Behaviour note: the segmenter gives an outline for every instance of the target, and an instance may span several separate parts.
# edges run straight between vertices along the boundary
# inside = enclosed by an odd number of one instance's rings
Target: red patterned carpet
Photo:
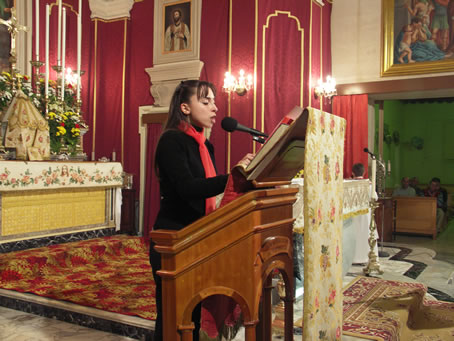
[[[148,259],[148,249],[141,238],[122,235],[113,236],[63,244],[52,246],[8,253],[0,255],[0,288],[18,291],[70,302],[112,312],[130,315],[135,315],[145,319],[154,320],[156,316],[155,303],[155,287],[150,265]]]
[[[454,303],[426,299],[427,288],[423,284],[389,281],[368,277],[358,277],[344,290],[343,325],[344,334],[356,335],[375,340],[415,340],[424,340],[439,341],[454,340]]]

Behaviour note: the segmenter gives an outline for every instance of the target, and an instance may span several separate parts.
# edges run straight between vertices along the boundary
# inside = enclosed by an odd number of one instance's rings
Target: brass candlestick
[[[59,100],[61,97],[61,91],[64,91],[61,86],[61,74],[63,69],[61,65],[55,65],[51,67],[57,74],[57,78],[56,85],[57,91],[56,96]]]
[[[377,256],[374,251],[375,247],[377,243],[377,240],[375,236],[375,232],[377,228],[375,220],[375,210],[379,205],[375,199],[371,198],[369,205],[371,212],[371,220],[369,228],[369,237],[368,242],[370,249],[368,256],[369,260],[367,266],[363,268],[363,272],[366,276],[376,272],[381,275],[384,272],[380,268],[378,261]]]
[[[44,65],[44,62],[32,60],[30,62],[33,67],[35,76],[35,93],[38,98],[42,97],[41,96],[39,75],[40,75],[39,68]]]

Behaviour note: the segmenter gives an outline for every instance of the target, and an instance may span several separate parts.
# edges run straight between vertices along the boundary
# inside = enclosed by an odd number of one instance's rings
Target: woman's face
[[[215,123],[216,113],[218,109],[215,104],[215,98],[212,90],[210,88],[206,97],[201,97],[199,101],[196,94],[190,97],[189,103],[185,103],[181,104],[181,109],[184,114],[189,115],[191,124],[192,124],[201,128],[212,128]]]

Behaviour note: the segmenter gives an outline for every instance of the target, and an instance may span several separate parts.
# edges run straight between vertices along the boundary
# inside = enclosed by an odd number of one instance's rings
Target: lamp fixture
[[[245,95],[247,91],[251,89],[253,85],[253,80],[252,75],[248,74],[246,77],[243,69],[240,69],[238,81],[231,73],[226,71],[224,81],[223,90],[228,93],[235,92],[240,96]]]
[[[334,78],[330,76],[327,76],[327,78],[326,82],[322,82],[322,79],[319,79],[317,85],[314,90],[316,97],[324,97],[330,99],[337,94],[336,86],[336,82]]]

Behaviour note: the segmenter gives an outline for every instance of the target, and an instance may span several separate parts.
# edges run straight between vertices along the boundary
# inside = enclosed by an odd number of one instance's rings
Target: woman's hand
[[[247,168],[247,167],[250,163],[253,158],[254,158],[255,154],[249,153],[248,152],[237,164],[237,166],[242,166],[243,168]]]

